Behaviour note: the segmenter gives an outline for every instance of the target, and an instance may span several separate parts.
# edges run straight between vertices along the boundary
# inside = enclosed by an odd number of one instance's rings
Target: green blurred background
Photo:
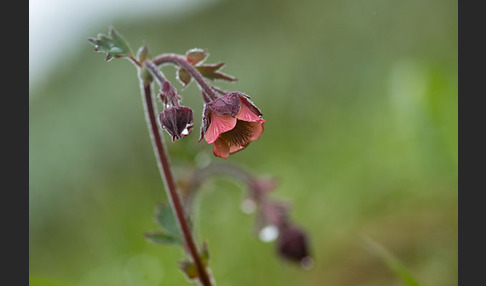
[[[248,93],[263,112],[266,124],[262,137],[225,161],[238,164],[255,174],[275,176],[280,184],[271,197],[292,203],[291,219],[308,231],[314,263],[312,270],[303,270],[276,257],[275,244],[260,241],[254,230],[255,216],[242,213],[240,206],[246,194],[240,183],[224,178],[216,178],[205,184],[198,199],[195,221],[198,241],[208,241],[211,256],[210,265],[218,285],[406,285],[382,260],[362,246],[362,236],[371,238],[392,253],[421,285],[457,285],[458,233],[458,116],[458,40],[457,1],[387,1],[381,0],[359,1],[344,0],[266,1],[202,1],[199,8],[139,17],[118,17],[114,20],[100,19],[87,25],[86,31],[76,36],[74,52],[57,61],[54,71],[43,74],[42,84],[31,84],[29,114],[29,269],[30,285],[188,285],[176,262],[185,257],[180,247],[150,244],[143,237],[143,232],[158,229],[152,217],[156,203],[167,200],[158,171],[145,121],[136,69],[127,60],[115,60],[105,63],[103,54],[95,53],[86,38],[107,32],[111,23],[128,41],[134,51],[146,41],[153,55],[169,52],[182,53],[195,46],[209,51],[208,63],[226,62],[223,71],[239,78],[236,83],[217,82],[218,87]],[[202,111],[201,96],[195,84],[191,83],[182,93],[184,103],[195,110],[195,129],[192,135],[173,144],[164,132],[177,178],[182,178],[190,166],[225,160],[212,156],[212,145],[197,142]],[[163,67],[169,80],[175,80],[175,68]]]

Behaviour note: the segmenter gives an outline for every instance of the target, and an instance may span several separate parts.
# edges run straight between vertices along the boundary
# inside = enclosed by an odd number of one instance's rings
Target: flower
[[[184,106],[173,107],[167,108],[159,115],[159,119],[161,127],[167,131],[172,137],[172,140],[180,139],[190,134],[193,128],[193,113],[191,108]]]
[[[295,226],[291,225],[287,225],[280,228],[277,244],[277,249],[279,254],[283,257],[291,261],[303,263],[309,256],[308,244],[308,240],[304,232],[299,228]]]
[[[258,108],[249,100],[249,96],[238,92],[231,92],[204,105],[203,122],[201,130],[201,137],[199,140],[205,139],[209,144],[213,144],[213,155],[226,159],[229,155],[244,149],[249,143],[258,139],[261,135],[264,129],[265,120],[261,116],[262,114]]]

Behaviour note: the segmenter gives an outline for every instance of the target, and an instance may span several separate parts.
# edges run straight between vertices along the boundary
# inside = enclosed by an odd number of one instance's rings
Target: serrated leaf
[[[179,267],[186,275],[190,280],[192,280],[198,277],[198,273],[196,265],[192,262],[188,260],[182,260],[184,261],[179,261]]]
[[[180,68],[178,71],[177,78],[181,83],[184,86],[182,87],[186,87],[188,85],[192,78],[190,74],[184,69]]]
[[[197,49],[192,49],[186,52],[186,60],[193,65],[195,65],[203,61],[207,58],[208,54],[205,50],[199,49],[195,48]]]
[[[108,36],[100,33],[97,38],[88,38],[88,41],[94,46],[94,50],[98,52],[106,53],[106,61],[110,61],[113,58],[121,58],[125,57],[132,56],[132,53],[129,46],[124,38],[112,27],[110,27]]]
[[[155,212],[155,221],[159,224],[161,228],[169,234],[179,239],[183,238],[180,229],[178,223],[170,205],[167,203],[161,203],[157,205]]]
[[[158,244],[180,244],[183,242],[178,238],[173,236],[163,231],[154,231],[152,232],[148,232],[144,233],[145,238],[151,242]]]
[[[238,80],[236,78],[218,71],[221,67],[222,68],[225,64],[221,62],[221,63],[207,65],[203,65],[197,66],[196,67],[201,74],[205,77],[212,80],[219,80],[234,81]]]
[[[115,44],[115,46],[119,48],[124,51],[128,52],[129,55],[133,55],[132,54],[131,50],[128,44],[121,34],[118,33],[114,28],[115,27],[110,26],[109,29],[109,34],[112,38]]]

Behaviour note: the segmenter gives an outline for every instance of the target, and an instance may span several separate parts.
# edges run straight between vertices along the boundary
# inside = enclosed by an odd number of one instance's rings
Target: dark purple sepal
[[[199,143],[204,137],[204,135],[208,128],[210,123],[209,112],[211,111],[207,108],[207,104],[204,104],[203,109],[202,122],[200,132],[200,137],[198,140]]]
[[[162,85],[161,91],[164,97],[165,97],[165,101],[173,105],[175,105],[175,102],[179,102],[181,99],[180,95],[179,95],[168,81],[165,81]]]
[[[164,129],[172,136],[172,141],[180,139],[187,136],[192,132],[193,126],[193,113],[191,108],[185,106],[181,106],[177,107],[173,106],[174,107],[166,108],[161,114],[160,112],[159,118],[161,126]]]
[[[300,263],[305,258],[309,257],[308,240],[306,234],[299,228],[292,225],[288,225],[280,228],[277,243],[277,249],[279,254],[283,257],[291,261]]]
[[[240,96],[234,93],[230,93],[216,99],[210,102],[205,106],[211,110],[209,111],[215,112],[221,115],[230,115],[234,118],[239,111],[241,106],[241,103]]]

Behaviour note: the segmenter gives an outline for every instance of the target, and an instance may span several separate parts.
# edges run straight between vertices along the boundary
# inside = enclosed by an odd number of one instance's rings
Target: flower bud
[[[285,226],[280,228],[280,233],[278,237],[277,245],[278,249],[278,253],[283,257],[289,260],[300,263],[306,258],[309,257],[308,248],[308,243],[307,238],[304,232],[300,229],[294,226],[290,225],[291,226]]]
[[[172,106],[174,107],[166,108],[161,114],[160,112],[159,118],[161,126],[164,129],[172,136],[172,140],[180,139],[189,135],[193,128],[193,113],[191,108],[184,106],[177,106],[179,107]]]

